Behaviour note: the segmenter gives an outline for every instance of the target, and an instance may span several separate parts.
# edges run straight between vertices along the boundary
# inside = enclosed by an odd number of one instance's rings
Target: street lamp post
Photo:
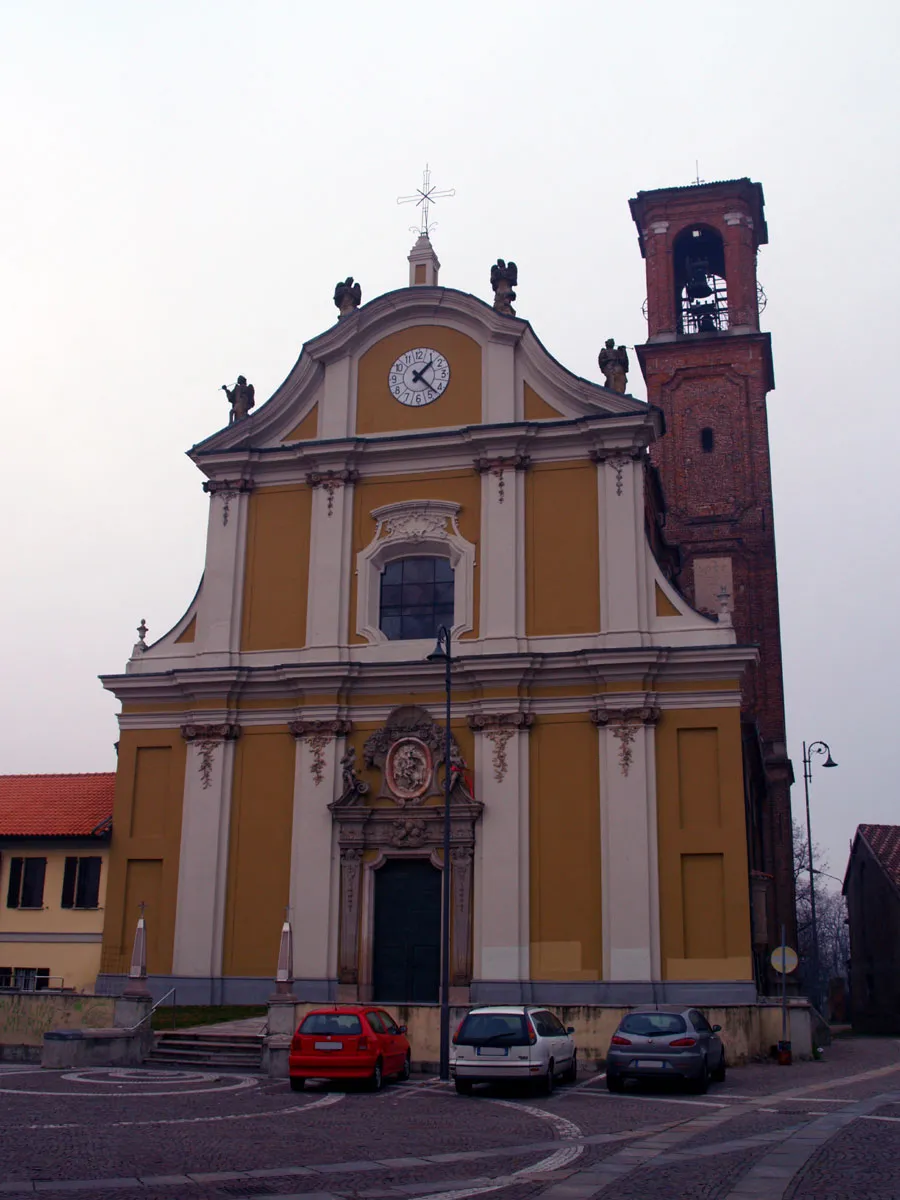
[[[820,1007],[819,984],[819,949],[818,944],[815,887],[815,876],[813,860],[813,843],[811,831],[809,792],[809,785],[812,779],[811,766],[812,754],[827,755],[822,767],[831,768],[839,765],[832,758],[829,745],[821,740],[808,744],[803,743],[803,767],[808,847],[808,865],[810,889],[812,951],[812,976],[811,997],[816,1007]]]
[[[438,628],[435,650],[428,656],[428,661],[445,661],[445,691],[446,697],[444,765],[445,769],[444,788],[445,794],[443,838],[441,971],[440,986],[440,1080],[449,1080],[449,968],[450,946],[450,815],[451,775],[451,638],[449,629],[443,625]]]

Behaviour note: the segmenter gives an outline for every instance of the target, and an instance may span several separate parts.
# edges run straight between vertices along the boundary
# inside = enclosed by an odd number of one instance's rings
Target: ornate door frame
[[[373,808],[364,801],[370,787],[355,774],[355,751],[349,750],[343,762],[343,793],[330,807],[337,828],[340,859],[340,904],[338,950],[338,998],[368,1000],[371,996],[373,960],[375,872],[391,858],[427,858],[436,868],[443,870],[444,804],[427,801],[441,795],[437,783],[438,768],[443,764],[443,731],[424,710],[410,706],[392,711],[384,727],[370,737],[365,748],[366,766],[380,768],[383,781],[378,795],[393,800],[396,806]],[[472,904],[475,827],[484,807],[466,787],[462,756],[453,740],[451,769],[455,769],[450,795],[451,945],[450,981],[457,1003],[466,1002],[473,969]],[[422,748],[423,779],[422,794],[410,801],[403,786],[396,793],[390,767],[391,752],[398,742]]]

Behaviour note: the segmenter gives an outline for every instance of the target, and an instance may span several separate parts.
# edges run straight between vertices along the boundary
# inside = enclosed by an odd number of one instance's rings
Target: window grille
[[[437,557],[410,557],[391,561],[386,565],[381,578],[380,601],[380,629],[389,640],[423,639],[435,637],[440,626],[452,627],[454,614],[454,571],[448,559]]]

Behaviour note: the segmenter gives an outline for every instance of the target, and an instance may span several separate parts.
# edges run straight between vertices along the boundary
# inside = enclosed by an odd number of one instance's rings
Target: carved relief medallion
[[[389,788],[399,798],[405,801],[411,801],[421,798],[429,788],[432,782],[434,767],[432,755],[428,746],[418,738],[407,737],[399,740],[392,745],[385,759],[385,774]]]

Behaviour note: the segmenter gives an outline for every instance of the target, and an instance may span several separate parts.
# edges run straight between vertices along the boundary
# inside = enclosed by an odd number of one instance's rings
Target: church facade
[[[285,912],[292,923],[294,991],[301,1000],[350,999],[434,1004],[438,990],[441,872],[450,866],[451,1002],[632,1003],[751,1003],[755,996],[743,693],[759,652],[735,634],[728,588],[695,609],[675,582],[684,561],[664,537],[661,479],[652,457],[668,436],[662,411],[619,390],[622,362],[609,369],[610,388],[574,376],[549,355],[527,322],[514,315],[509,268],[496,269],[495,305],[438,284],[438,261],[426,236],[410,254],[409,285],[363,305],[351,279],[337,289],[338,323],[310,342],[275,395],[190,451],[210,499],[206,559],[199,590],[179,623],[153,646],[139,642],[125,672],[102,680],[121,702],[119,755],[100,987],[114,991],[126,975],[138,905],[146,904],[150,984],[156,995],[177,985],[179,1003],[259,1002],[271,992]],[[452,631],[451,751],[446,763],[444,663],[428,660],[441,625]],[[451,862],[443,862],[443,795],[446,770],[451,772]],[[718,330],[679,330],[678,338],[724,341]]]

